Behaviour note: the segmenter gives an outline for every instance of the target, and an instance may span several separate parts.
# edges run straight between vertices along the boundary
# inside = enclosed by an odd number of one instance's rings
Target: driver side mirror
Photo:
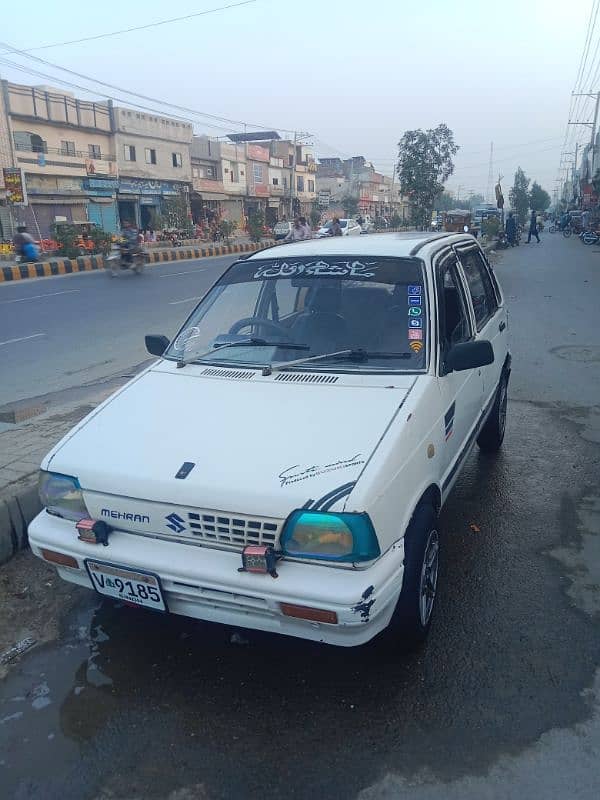
[[[455,344],[449,350],[445,359],[445,372],[460,371],[477,368],[494,363],[494,353],[492,345],[489,340],[479,340],[477,341],[471,341]]]
[[[169,338],[163,335],[151,334],[145,336],[145,345],[149,354],[160,357],[164,354],[170,343]]]

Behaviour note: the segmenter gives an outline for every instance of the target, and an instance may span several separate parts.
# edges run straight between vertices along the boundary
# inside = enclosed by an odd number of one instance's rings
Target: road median
[[[100,255],[84,255],[73,259],[53,258],[46,261],[29,264],[21,264],[14,266],[4,266],[0,268],[0,283],[71,274],[104,269],[104,257]],[[194,247],[179,247],[175,248],[150,250],[148,254],[148,265],[157,264],[175,261],[205,258],[258,251],[272,246],[274,242],[270,240],[257,243],[243,243],[227,245],[209,245]]]

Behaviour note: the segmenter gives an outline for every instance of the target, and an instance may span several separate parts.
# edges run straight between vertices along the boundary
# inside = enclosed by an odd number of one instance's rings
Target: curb
[[[22,487],[17,494],[7,499],[0,499],[0,565],[7,562],[19,551],[28,546],[27,528],[29,524],[42,509],[41,503],[38,496],[37,484],[33,483]]]
[[[104,269],[104,259],[102,255],[79,256],[75,259],[54,259],[33,264],[22,264],[15,266],[0,268],[0,283],[77,273]],[[230,245],[168,249],[148,252],[148,263],[151,264],[190,259],[196,259],[261,250],[273,246],[274,242],[269,241],[256,244],[248,243]]]

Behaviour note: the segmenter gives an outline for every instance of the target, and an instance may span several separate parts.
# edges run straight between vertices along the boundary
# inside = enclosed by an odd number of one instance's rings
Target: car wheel
[[[388,629],[397,644],[407,649],[414,647],[427,638],[431,623],[437,595],[440,555],[440,539],[437,516],[433,507],[428,504],[421,504],[415,511],[405,534],[405,547],[404,572],[401,592]]]
[[[481,450],[485,452],[495,452],[499,450],[503,442],[506,425],[508,374],[505,373],[501,379],[493,406],[488,418],[477,439],[477,443]]]

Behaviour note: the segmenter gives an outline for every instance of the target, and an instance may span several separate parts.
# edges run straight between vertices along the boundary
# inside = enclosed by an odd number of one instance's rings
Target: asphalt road
[[[233,637],[231,629],[117,607],[81,589],[73,610],[62,615],[60,639],[25,656],[0,687],[0,796],[22,800],[224,799],[318,798],[374,800],[510,799],[596,800],[600,793],[600,487],[600,394],[600,251],[547,235],[541,242],[506,252],[496,269],[509,299],[514,362],[507,436],[503,452],[493,459],[474,452],[444,510],[442,520],[446,547],[441,600],[427,647],[412,656],[376,645],[348,651],[244,631]],[[147,330],[170,321],[164,302],[187,296],[182,283],[147,279],[166,286],[145,319],[142,311],[128,319]],[[182,278],[190,295],[198,289],[191,279]],[[63,314],[84,299],[72,297]]]
[[[174,262],[148,267],[139,278],[127,269],[112,280],[104,270],[28,281],[0,284],[0,405],[63,390],[127,371],[149,358],[144,347],[144,333],[163,333],[171,337],[203,294],[235,258],[228,256],[214,258]]]

